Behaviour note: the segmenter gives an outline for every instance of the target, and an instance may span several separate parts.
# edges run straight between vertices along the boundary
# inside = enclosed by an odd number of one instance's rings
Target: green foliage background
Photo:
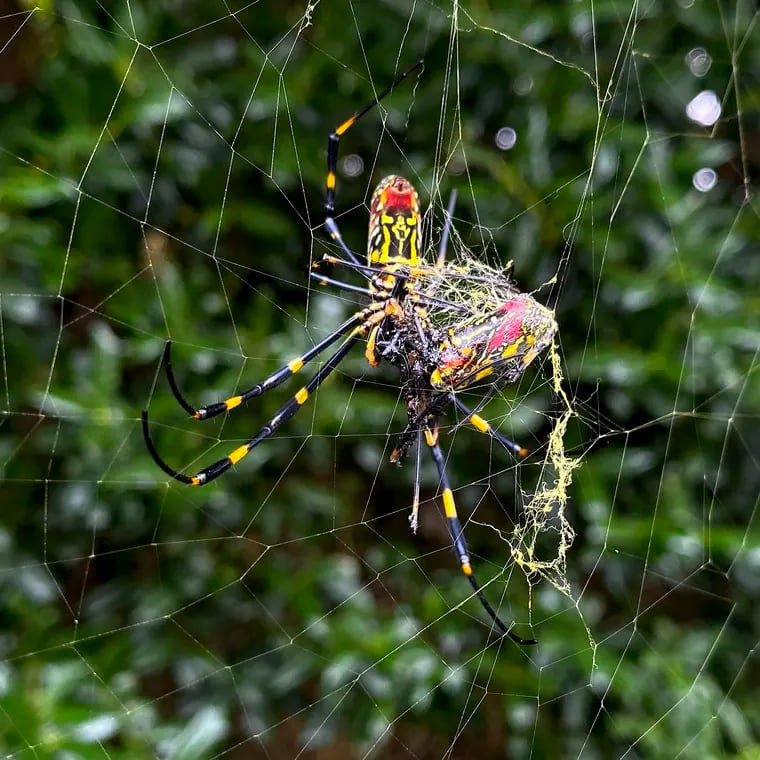
[[[629,2],[425,3],[271,2],[254,3],[62,3],[29,8],[6,2],[0,15],[0,539],[2,547],[0,749],[12,758],[403,757],[759,758],[757,497],[760,319],[757,179],[760,132],[760,36],[753,4],[710,1],[639,4]],[[406,521],[414,469],[385,465],[392,434],[404,424],[392,373],[370,370],[358,350],[312,404],[217,485],[191,490],[167,481],[146,454],[139,427],[140,410],[149,404],[159,448],[176,467],[202,467],[254,432],[296,388],[291,384],[228,419],[202,426],[186,423],[157,368],[166,338],[173,338],[178,375],[189,398],[208,403],[261,376],[313,343],[352,309],[350,298],[318,295],[306,279],[307,264],[325,250],[322,204],[326,136],[337,124],[418,57],[426,61],[423,77],[388,98],[385,139],[380,112],[367,117],[344,138],[343,153],[363,156],[364,174],[339,178],[340,223],[347,241],[360,252],[366,235],[366,201],[375,181],[394,170],[413,177],[427,203],[435,167],[440,205],[458,188],[457,228],[468,243],[513,261],[525,290],[559,276],[539,297],[556,307],[567,385],[579,415],[566,444],[580,462],[568,506],[577,537],[566,569],[577,605],[543,582],[529,590],[492,525],[509,528],[535,481],[540,456],[517,468],[484,438],[463,430],[452,436],[450,467],[464,518],[477,511],[467,533],[480,575],[503,616],[541,641],[530,651],[493,639],[461,576],[431,503],[415,538]],[[540,453],[557,407],[538,374],[488,407],[489,417]],[[701,89],[715,89],[724,109],[714,131],[687,121],[684,108]],[[701,45],[714,61],[702,79],[689,72],[684,55]],[[692,175],[704,165],[717,169],[719,183],[707,194],[692,189]],[[501,153],[493,137],[505,123],[518,131],[515,148]],[[426,499],[434,495],[434,479],[425,465]],[[507,399],[522,403],[511,420]]]

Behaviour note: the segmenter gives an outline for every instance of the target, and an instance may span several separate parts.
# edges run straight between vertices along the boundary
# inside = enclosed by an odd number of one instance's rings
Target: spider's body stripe
[[[418,232],[421,225],[421,214],[418,194],[409,181],[397,175],[390,175],[382,180],[375,189],[370,204],[370,214],[368,244],[368,261],[370,265],[388,266],[395,265],[415,266],[419,263]]]
[[[403,309],[394,295],[401,286],[405,296],[411,288],[409,268],[418,264],[417,231],[421,224],[418,194],[409,181],[396,175],[390,175],[380,182],[373,193],[370,204],[367,260],[369,267],[379,267],[380,271],[373,273],[370,282],[372,305],[383,313],[383,317],[369,334],[364,356],[371,366],[377,366],[380,361],[376,351],[377,338],[381,323],[387,320],[401,320],[404,316]]]
[[[515,342],[508,346],[503,350],[501,354],[502,358],[509,358],[516,355],[521,346],[523,342],[523,338],[519,337]]]

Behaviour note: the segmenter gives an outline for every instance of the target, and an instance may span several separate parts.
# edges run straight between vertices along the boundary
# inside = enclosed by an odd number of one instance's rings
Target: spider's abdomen
[[[382,180],[374,191],[370,205],[370,212],[368,246],[368,261],[370,265],[384,265],[395,264],[416,265],[419,260],[418,242],[421,220],[418,194],[410,182],[404,178],[396,175],[390,175]]]

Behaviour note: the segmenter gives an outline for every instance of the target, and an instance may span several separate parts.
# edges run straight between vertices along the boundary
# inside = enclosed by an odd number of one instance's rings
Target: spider
[[[439,487],[451,540],[462,571],[497,630],[521,645],[535,644],[537,640],[518,637],[493,610],[474,574],[439,440],[439,422],[446,408],[453,406],[469,423],[518,457],[528,452],[492,428],[488,422],[462,402],[456,392],[487,381],[494,387],[515,381],[535,357],[551,342],[556,326],[551,312],[517,289],[506,274],[480,264],[467,267],[446,262],[446,245],[456,195],[452,194],[437,260],[432,266],[420,256],[421,216],[418,193],[409,181],[395,174],[381,180],[371,197],[367,260],[364,265],[346,244],[334,217],[336,197],[336,173],[340,138],[408,76],[422,67],[421,61],[409,67],[371,101],[338,126],[328,139],[325,203],[325,228],[343,255],[326,255],[314,265],[309,277],[320,283],[363,294],[369,302],[317,344],[242,393],[199,408],[192,407],[178,388],[171,360],[171,340],[164,346],[163,361],[170,389],[181,407],[195,420],[207,420],[230,411],[282,384],[342,338],[342,344],[258,432],[227,455],[190,476],[174,469],[161,457],[151,437],[147,410],[142,411],[142,428],[147,449],[157,465],[174,480],[196,487],[217,479],[296,414],[359,341],[366,340],[365,356],[372,367],[384,360],[399,368],[408,421],[390,458],[398,464],[414,441],[424,439],[438,471]],[[329,278],[320,271],[324,262],[345,267],[367,278],[366,288]],[[419,459],[410,523],[416,532],[419,501]]]

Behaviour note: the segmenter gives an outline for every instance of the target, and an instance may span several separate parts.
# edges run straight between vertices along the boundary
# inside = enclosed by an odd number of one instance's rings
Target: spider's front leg
[[[196,486],[204,485],[216,479],[241,460],[264,440],[270,437],[279,426],[294,416],[316,390],[336,368],[357,342],[366,335],[365,320],[361,320],[361,325],[355,326],[341,346],[330,357],[307,383],[279,409],[272,419],[261,428],[259,432],[229,454],[191,476],[186,475],[172,468],[159,454],[150,433],[147,409],[142,412],[142,426],[145,442],[149,452],[157,465],[172,478],[187,485]]]
[[[195,420],[207,420],[232,410],[251,399],[275,388],[297,373],[313,359],[332,345],[339,339],[359,326],[367,319],[369,311],[365,309],[356,313],[333,332],[305,353],[293,359],[273,372],[263,380],[240,393],[218,402],[196,408],[189,403],[180,390],[174,374],[171,356],[171,341],[167,341],[164,350],[163,359],[168,382],[175,398],[182,408]]]

